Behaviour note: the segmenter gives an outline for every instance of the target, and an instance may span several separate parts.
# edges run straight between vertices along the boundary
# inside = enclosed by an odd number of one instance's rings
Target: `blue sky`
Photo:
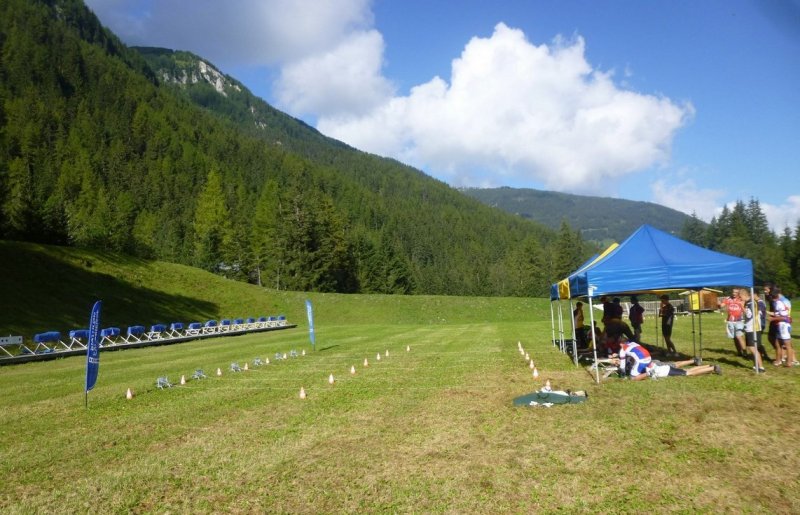
[[[188,50],[204,57],[275,106],[360,149],[398,159],[452,185],[526,187],[657,202],[709,220],[726,204],[757,197],[776,232],[796,225],[800,211],[800,0],[663,0],[555,1],[287,0],[87,0],[87,4],[125,43]]]

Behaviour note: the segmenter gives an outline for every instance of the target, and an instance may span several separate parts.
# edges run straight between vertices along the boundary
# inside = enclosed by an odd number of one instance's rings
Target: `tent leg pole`
[[[693,357],[697,357],[696,337],[695,334],[695,314],[693,310],[691,314],[692,318],[692,327],[693,349]]]
[[[555,346],[555,322],[554,315],[553,302],[552,300],[550,305],[551,317],[551,330],[552,336],[551,334],[553,346]]]
[[[656,308],[655,315],[655,338],[656,346],[660,348],[659,328],[659,324],[658,324],[660,313],[660,308]]]
[[[577,338],[575,322],[575,318],[573,314],[573,305],[570,297],[569,301],[569,305],[571,321],[572,331],[572,350],[574,363],[577,368],[578,365],[577,357],[576,338]]]
[[[559,301],[559,317],[560,339],[560,348],[562,353],[566,352],[565,351],[565,332],[564,327],[563,306],[563,302]]]
[[[700,361],[702,362],[703,347],[702,318],[702,312],[700,312],[698,318],[699,341],[699,353]]]
[[[594,359],[595,379],[597,384],[600,384],[599,370],[598,365],[597,348],[598,344],[594,328],[594,317],[592,301],[592,293],[590,290],[588,298],[589,300],[590,324],[590,328],[592,336],[593,348]]]

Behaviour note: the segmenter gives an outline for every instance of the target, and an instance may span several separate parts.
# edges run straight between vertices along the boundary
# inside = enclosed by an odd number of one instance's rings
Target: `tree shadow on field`
[[[0,265],[4,274],[5,292],[0,297],[0,331],[23,335],[26,339],[39,332],[55,330],[65,333],[72,329],[86,328],[89,322],[90,312],[95,301],[102,300],[101,327],[117,326],[123,329],[133,325],[150,325],[158,323],[187,322],[217,317],[218,306],[211,302],[186,295],[158,291],[126,281],[109,274],[93,271],[91,262],[71,263],[31,248],[0,246]],[[187,284],[186,293],[192,291]]]

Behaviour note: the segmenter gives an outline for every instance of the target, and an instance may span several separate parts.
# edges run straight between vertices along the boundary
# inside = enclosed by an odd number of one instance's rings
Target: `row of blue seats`
[[[243,319],[239,318],[235,319],[210,320],[204,323],[198,322],[193,322],[186,325],[180,322],[173,322],[168,326],[164,324],[153,324],[148,331],[144,325],[129,326],[124,334],[118,327],[111,327],[100,329],[100,347],[128,343],[135,343],[205,335],[222,334],[285,326],[287,322],[284,315],[276,316]],[[33,338],[34,348],[30,348],[24,344],[18,344],[20,354],[39,354],[78,349],[86,349],[89,335],[89,329],[78,329],[69,331],[69,341],[63,341],[61,333],[57,331],[51,331],[35,334]],[[13,357],[4,347],[2,349],[8,356]]]

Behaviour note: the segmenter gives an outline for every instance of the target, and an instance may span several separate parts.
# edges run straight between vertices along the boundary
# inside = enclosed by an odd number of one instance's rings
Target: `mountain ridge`
[[[0,238],[100,249],[200,267],[234,278],[297,291],[528,296],[543,295],[549,282],[591,253],[570,233],[557,234],[541,225],[490,208],[414,168],[391,159],[360,152],[275,109],[229,79],[206,60],[187,63],[198,71],[184,74],[177,65],[165,76],[140,53],[121,44],[79,0],[8,0],[0,4],[0,192]],[[162,57],[187,59],[187,54],[161,51]],[[574,244],[557,245],[560,237]]]
[[[553,230],[558,230],[562,221],[566,220],[573,229],[577,229],[586,240],[604,243],[610,240],[621,241],[643,222],[673,234],[678,234],[689,216],[656,203],[615,198],[573,194],[527,188],[500,187],[496,188],[459,188],[455,189],[490,206],[541,224]],[[180,89],[197,103],[239,121],[246,128],[248,124],[247,113],[251,115],[252,123],[257,131],[267,132],[269,125],[266,120],[275,108],[250,92],[248,88],[232,77],[223,73],[209,61],[191,52],[152,47],[131,47],[141,54],[162,81]],[[610,212],[622,208],[628,215],[621,221],[589,215],[579,206],[590,204],[595,212]],[[329,142],[351,148],[346,144],[325,136],[303,122],[280,113],[301,125],[311,134],[315,133]],[[193,87],[210,94],[209,86],[226,100],[191,91]],[[283,145],[285,141],[294,141],[288,137],[279,138],[274,143]],[[237,110],[230,108],[237,102],[244,102],[244,107]],[[626,223],[627,219],[637,220],[640,224]],[[198,84],[202,78],[206,84]]]
[[[580,232],[584,239],[604,243],[612,241],[622,241],[644,223],[678,236],[684,225],[691,217],[679,211],[652,202],[638,201],[617,198],[581,195],[527,188],[497,187],[499,188],[459,188],[459,191],[488,205],[523,218],[535,221],[556,231],[564,220],[574,229]],[[613,216],[613,213],[624,213],[624,216]]]

